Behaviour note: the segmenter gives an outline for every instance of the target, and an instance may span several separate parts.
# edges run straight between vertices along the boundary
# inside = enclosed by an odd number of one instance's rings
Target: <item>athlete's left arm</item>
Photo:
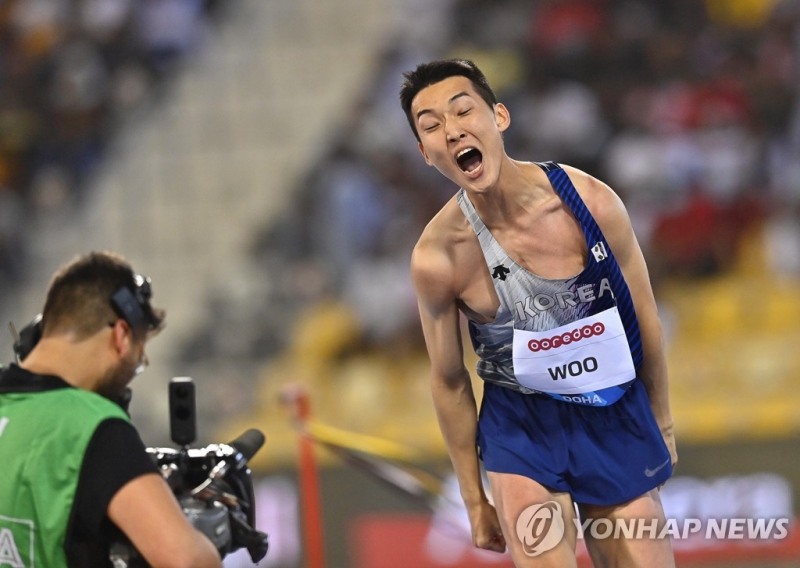
[[[646,263],[632,226],[628,213],[621,199],[608,185],[574,168],[565,168],[607,240],[621,269],[630,291],[639,324],[644,358],[639,375],[647,390],[653,412],[669,450],[674,465],[677,459],[669,397],[669,384],[664,341],[661,323]]]

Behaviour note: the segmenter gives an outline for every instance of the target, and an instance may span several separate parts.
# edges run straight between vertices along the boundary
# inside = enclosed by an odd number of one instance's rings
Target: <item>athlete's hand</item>
[[[678,460],[674,430],[672,423],[670,423],[666,426],[660,426],[660,429],[662,436],[669,451],[671,460],[671,464],[673,468],[677,465]]]
[[[488,501],[484,501],[468,510],[472,534],[473,544],[478,548],[503,553],[506,549],[506,544],[495,508]]]

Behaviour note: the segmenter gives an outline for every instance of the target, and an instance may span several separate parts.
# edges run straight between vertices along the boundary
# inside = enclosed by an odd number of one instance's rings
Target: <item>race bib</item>
[[[514,329],[513,346],[513,362],[516,379],[522,386],[570,402],[597,405],[612,404],[625,390],[612,388],[629,382],[637,376],[623,325],[616,306],[602,312],[557,328],[542,332],[536,332]],[[607,393],[616,393],[614,400],[609,400]]]

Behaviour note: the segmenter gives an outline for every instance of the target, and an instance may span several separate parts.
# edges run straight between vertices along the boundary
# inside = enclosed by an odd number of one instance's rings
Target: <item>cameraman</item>
[[[163,327],[164,311],[150,306],[150,281],[136,274],[123,258],[110,252],[94,252],[74,260],[54,274],[42,314],[41,338],[28,353],[21,353],[21,362],[0,370],[0,545],[0,564],[57,567],[108,567],[111,544],[123,533],[151,566],[200,567],[221,566],[220,556],[210,541],[190,525],[168,486],[145,451],[145,447],[122,406],[130,382],[146,363],[145,343]]]

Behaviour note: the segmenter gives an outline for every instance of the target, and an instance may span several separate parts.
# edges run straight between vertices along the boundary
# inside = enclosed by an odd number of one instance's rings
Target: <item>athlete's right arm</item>
[[[432,397],[440,428],[459,483],[460,491],[469,515],[475,546],[502,552],[505,546],[496,513],[489,503],[483,488],[476,446],[477,420],[477,406],[469,373],[464,365],[459,313],[454,288],[454,265],[445,250],[421,241],[414,250],[411,263],[411,272],[417,296],[421,323],[431,366],[431,385]]]
[[[149,473],[135,478],[123,486],[110,501],[108,508],[108,516],[125,534],[136,548],[143,556],[150,566],[176,568],[218,568],[222,565],[219,554],[211,541],[193,527],[183,513],[173,494],[162,477],[156,473]]]

